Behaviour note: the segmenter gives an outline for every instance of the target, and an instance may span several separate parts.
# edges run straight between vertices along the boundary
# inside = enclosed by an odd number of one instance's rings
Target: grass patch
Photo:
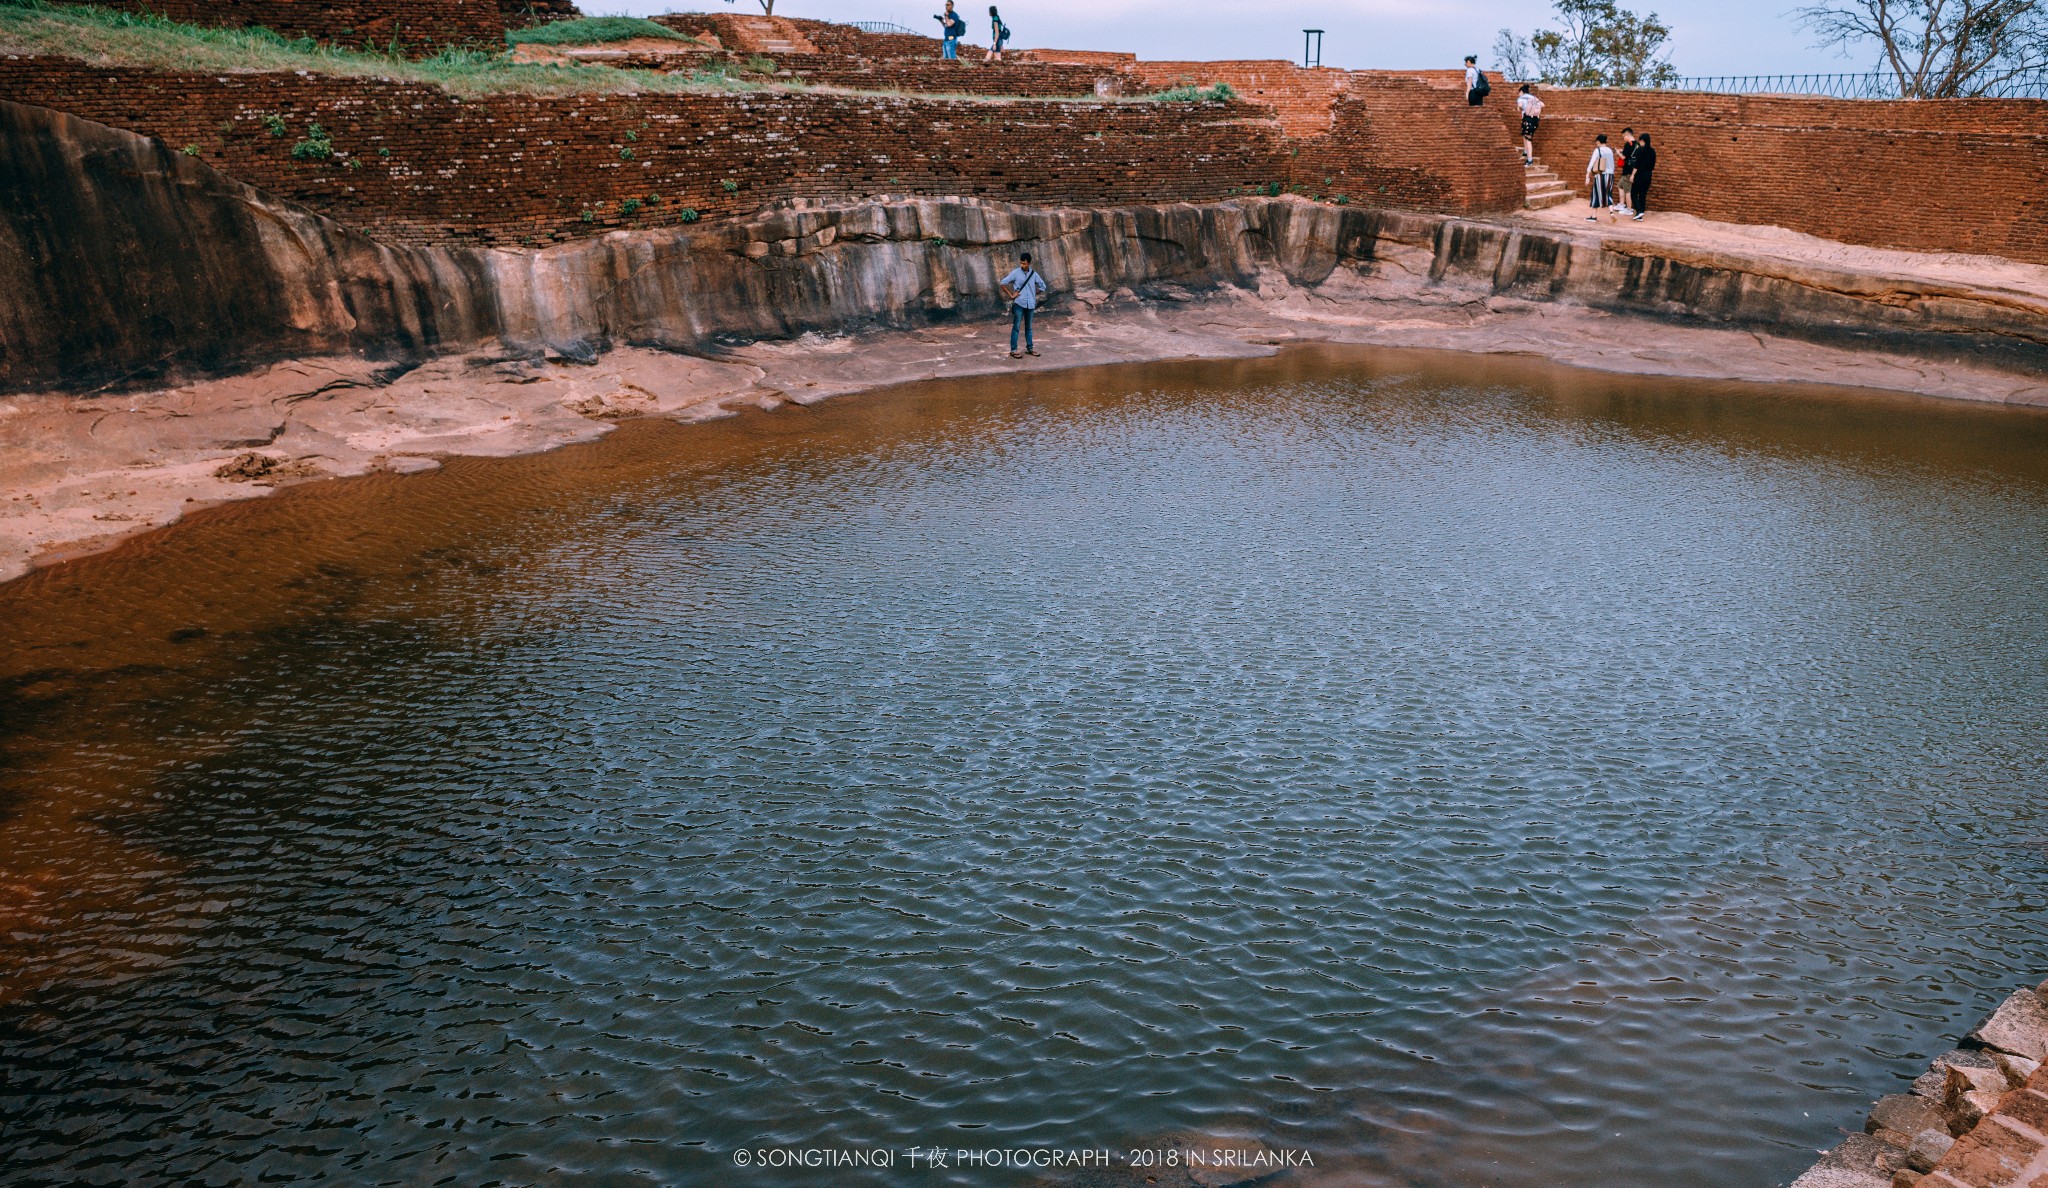
[[[131,13],[84,5],[60,5],[41,0],[0,0],[0,51],[76,58],[100,64],[222,73],[302,71],[344,77],[364,77],[431,85],[464,97],[506,93],[549,95],[621,93],[690,93],[763,90],[765,84],[723,74],[667,74],[584,64],[517,63],[508,54],[450,48],[430,58],[412,60],[390,53],[351,50],[283,36],[266,28],[220,29],[183,24],[145,13]]]
[[[417,61],[392,52],[340,48],[304,38],[294,39],[260,27],[227,29],[188,25],[149,14],[37,0],[0,0],[0,52],[75,58],[98,64],[212,73],[303,72],[431,85],[458,96],[748,92],[802,92],[814,89],[794,80],[777,81],[722,60],[689,74],[631,70],[586,63],[549,64],[513,61],[509,52],[451,49]],[[1186,86],[1152,95],[1043,97],[817,87],[817,93],[991,104],[1018,102],[1102,105],[1227,100],[1236,96],[1226,84],[1208,88]],[[580,22],[558,22],[540,28],[618,20],[633,18],[593,18]],[[763,58],[758,65],[773,69],[773,61]]]
[[[1237,98],[1237,94],[1228,83],[1219,83],[1212,87],[1206,88],[1190,85],[1171,88],[1146,97],[1157,102],[1227,102]]]
[[[604,16],[549,22],[507,33],[507,41],[512,44],[567,45],[592,45],[643,38],[669,40],[690,44],[699,44],[695,38],[646,19],[623,16]]]

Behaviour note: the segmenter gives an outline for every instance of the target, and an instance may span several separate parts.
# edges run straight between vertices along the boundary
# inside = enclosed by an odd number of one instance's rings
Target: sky
[[[1535,0],[999,0],[1016,45],[1125,51],[1150,59],[1300,58],[1304,27],[1325,28],[1324,64],[1351,68],[1415,68],[1458,65],[1464,53],[1487,54],[1500,28],[1511,27],[1523,34],[1549,23],[1550,7]],[[1786,73],[1869,69],[1873,62],[1811,47],[1812,39],[1788,14],[1804,0],[1623,0],[1623,7],[1656,12],[1674,29],[1671,58],[1682,75]],[[839,21],[886,20],[921,31],[938,29],[932,18],[944,0],[777,0],[777,14]],[[732,4],[710,0],[582,0],[585,13],[649,15],[667,11],[759,12],[753,0]],[[961,10],[975,23],[973,41],[985,42],[986,0],[961,0]]]

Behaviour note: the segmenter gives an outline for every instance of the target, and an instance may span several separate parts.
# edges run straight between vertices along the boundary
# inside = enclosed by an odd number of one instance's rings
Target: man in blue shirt
[[[1031,253],[1020,253],[1018,266],[1000,280],[1003,294],[1010,304],[1012,316],[1012,333],[1010,357],[1019,359],[1023,354],[1038,357],[1032,339],[1032,317],[1039,300],[1047,291],[1046,282],[1033,266]],[[1018,350],[1020,325],[1022,330],[1024,350],[1021,354]]]
[[[957,60],[960,40],[966,35],[968,28],[966,22],[956,13],[954,0],[946,0],[943,14],[935,15],[934,19],[940,21],[942,28],[942,58],[949,60]]]

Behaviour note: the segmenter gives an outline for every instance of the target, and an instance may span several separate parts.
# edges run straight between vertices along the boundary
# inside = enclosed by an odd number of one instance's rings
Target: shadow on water
[[[1140,1146],[1167,1134],[1243,1134],[1318,1155],[1299,1183],[1477,1184],[1777,1182],[2048,957],[2041,788],[2048,415],[1861,392],[1614,377],[1525,360],[1313,346],[1263,360],[1150,365],[930,384],[696,426],[633,422],[594,446],[286,490],[0,587],[0,1050],[19,1072],[0,1093],[12,1166],[82,1180],[118,1166],[188,1179],[221,1158],[250,1176],[738,1178],[734,1146]]]

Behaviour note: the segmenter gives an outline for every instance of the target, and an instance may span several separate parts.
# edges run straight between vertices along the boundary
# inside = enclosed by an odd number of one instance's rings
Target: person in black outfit
[[[1647,210],[1647,197],[1652,181],[1657,155],[1650,135],[1646,133],[1638,137],[1633,160],[1633,176],[1630,195],[1634,221],[1641,221]]]

